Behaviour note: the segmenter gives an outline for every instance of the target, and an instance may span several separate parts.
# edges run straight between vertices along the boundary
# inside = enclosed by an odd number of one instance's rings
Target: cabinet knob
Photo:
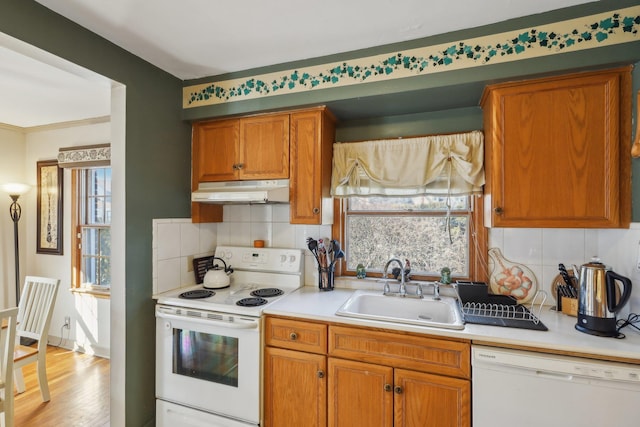
[[[244,165],[243,163],[239,163],[238,165],[237,163],[237,169],[243,169]]]
[[[502,207],[498,207],[494,208],[494,210],[495,214],[500,215],[504,214],[502,213],[504,212]]]
[[[317,371],[317,377],[320,378],[324,378],[325,375],[323,371],[322,370],[318,370],[320,371]]]
[[[403,391],[402,387],[398,386],[395,386],[394,391],[398,394],[402,394],[403,392]]]
[[[233,170],[238,170],[238,166],[237,164],[233,164],[232,167]]]
[[[384,391],[388,392],[392,391],[392,385],[390,384],[385,384],[384,387]]]
[[[290,340],[294,341],[297,340],[298,336],[297,333],[293,332],[291,332],[290,335]]]
[[[313,208],[313,214],[317,214],[316,215],[320,213],[320,209],[316,207],[317,208]]]

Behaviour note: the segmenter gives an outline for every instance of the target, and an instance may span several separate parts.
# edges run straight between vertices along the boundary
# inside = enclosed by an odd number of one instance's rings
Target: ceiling
[[[198,78],[416,39],[466,28],[470,28],[593,1],[589,0],[446,0],[326,0],[316,3],[301,2],[297,0],[237,0],[230,2],[203,0],[109,0],[35,0],[40,4],[70,19],[162,69],[183,80]],[[20,52],[12,52],[0,36],[0,122],[21,127],[29,127],[109,115],[109,87],[94,77],[55,68]]]

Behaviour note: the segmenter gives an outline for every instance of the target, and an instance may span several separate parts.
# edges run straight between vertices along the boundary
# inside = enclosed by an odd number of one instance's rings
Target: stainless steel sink
[[[357,290],[338,310],[335,315],[350,317],[434,327],[453,329],[464,329],[464,323],[456,298],[441,296],[441,300],[434,300],[430,295],[425,295],[423,299],[395,296],[385,296],[380,292]]]

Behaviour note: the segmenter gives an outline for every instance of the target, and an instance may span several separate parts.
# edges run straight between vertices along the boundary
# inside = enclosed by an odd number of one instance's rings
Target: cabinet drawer
[[[266,345],[314,353],[326,354],[327,350],[327,326],[323,324],[287,319],[267,317],[265,321],[265,341]]]
[[[466,342],[452,341],[446,339],[432,338],[395,332],[378,331],[338,326],[330,326],[329,331],[328,352],[330,356],[382,364],[389,366],[464,378],[470,378],[470,344]]]

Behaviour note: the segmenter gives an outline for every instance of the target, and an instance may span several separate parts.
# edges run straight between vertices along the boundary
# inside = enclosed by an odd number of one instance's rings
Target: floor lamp
[[[7,192],[13,201],[9,208],[10,215],[14,225],[14,238],[15,260],[15,276],[16,298],[16,306],[18,305],[20,297],[20,285],[19,262],[19,248],[18,229],[18,225],[21,215],[21,207],[18,201],[19,197],[29,191],[30,186],[25,184],[12,183],[8,184],[4,184],[2,188],[6,192]]]

